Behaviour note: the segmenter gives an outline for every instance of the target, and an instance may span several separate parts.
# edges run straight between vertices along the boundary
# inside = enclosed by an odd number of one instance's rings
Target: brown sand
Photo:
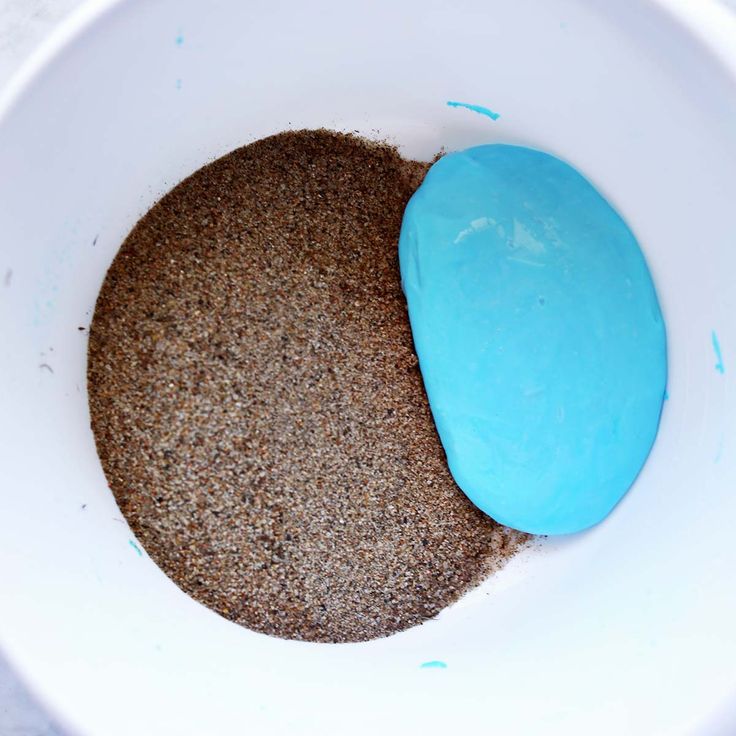
[[[494,570],[525,538],[496,524],[473,507],[452,481],[430,414],[417,364],[398,274],[397,242],[404,206],[426,172],[427,165],[403,160],[393,148],[323,130],[284,133],[246,146],[201,169],[163,198],[135,227],[110,268],[98,300],[90,335],[88,381],[93,430],[107,479],[131,527],[153,559],[186,592],[228,618],[255,630],[282,637],[329,642],[366,640],[396,632],[429,619]]]

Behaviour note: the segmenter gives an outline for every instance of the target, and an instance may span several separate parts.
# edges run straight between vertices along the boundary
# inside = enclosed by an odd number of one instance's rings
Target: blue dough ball
[[[571,166],[550,155],[517,145],[485,145],[445,156],[434,164],[405,210],[399,249],[402,280],[418,357],[433,416],[455,480],[475,505],[503,524],[531,533],[558,534],[582,530],[602,520],[628,490],[645,462],[656,435],[666,384],[667,367],[665,329],[652,279],[637,241],[625,222],[589,182]]]

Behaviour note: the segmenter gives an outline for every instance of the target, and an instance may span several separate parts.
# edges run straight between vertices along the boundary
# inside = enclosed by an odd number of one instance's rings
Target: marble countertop
[[[66,17],[85,0],[0,0],[0,87],[2,87],[25,59],[48,35]],[[0,651],[0,736],[70,736],[60,730],[14,673],[10,665],[2,656]],[[720,0],[735,9],[736,0]]]

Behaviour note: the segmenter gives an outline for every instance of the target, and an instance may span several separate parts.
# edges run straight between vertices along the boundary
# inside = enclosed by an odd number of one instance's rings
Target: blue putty
[[[628,489],[646,460],[657,432],[667,378],[665,329],[653,283],[637,241],[620,216],[582,175],[561,160],[533,149],[507,145],[486,145],[447,155],[434,164],[405,210],[399,249],[402,281],[420,366],[433,415],[454,479],[475,505],[503,524],[532,533],[555,534],[579,531],[603,520]]]
[[[447,665],[444,661],[434,660],[432,661],[428,661],[421,664],[419,668],[426,669],[446,669]]]

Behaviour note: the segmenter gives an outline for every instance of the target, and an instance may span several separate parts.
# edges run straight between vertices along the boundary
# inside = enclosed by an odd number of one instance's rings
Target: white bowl
[[[729,388],[736,370],[736,175],[736,22],[712,1],[614,3],[597,0],[478,0],[403,2],[129,0],[89,4],[27,67],[0,104],[0,467],[0,643],[30,685],[74,732],[104,736],[139,734],[332,733],[715,733],[719,723],[736,722],[736,584],[736,394]],[[550,150],[576,165],[609,197],[638,235],[656,281],[668,329],[670,386],[658,441],[636,485],[610,518],[587,534],[543,543],[429,624],[382,640],[348,646],[279,641],[236,626],[194,602],[131,544],[132,537],[106,485],[91,435],[85,388],[86,332],[103,275],[128,230],[160,195],[205,162],[251,140],[284,129],[319,125],[390,137],[411,157],[491,141],[519,142]],[[502,114],[498,121],[444,105],[448,99],[486,105]],[[719,337],[725,373],[717,371],[711,333]],[[419,666],[440,659],[447,668]]]

